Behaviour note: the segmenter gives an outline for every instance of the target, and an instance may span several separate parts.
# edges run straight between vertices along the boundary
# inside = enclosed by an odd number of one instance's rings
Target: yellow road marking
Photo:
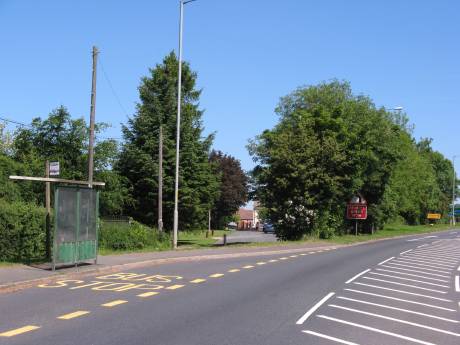
[[[196,279],[189,282],[192,283],[196,283],[194,284],[198,283],[201,283],[206,281],[206,279]]]
[[[272,259],[268,261],[271,263],[276,262],[278,262],[278,260],[276,259]]]
[[[224,276],[224,274],[220,273],[215,273],[217,274],[213,274],[208,277],[214,278],[218,278]]]
[[[141,297],[143,298],[148,297],[159,294],[158,292],[147,292],[145,293],[139,294],[136,296]]]
[[[255,267],[252,265],[246,265],[248,266],[243,266],[244,269],[248,269],[253,268]]]
[[[41,328],[38,326],[29,325],[23,327],[11,330],[6,332],[0,333],[0,337],[10,337],[25,333],[31,331]]]
[[[239,270],[241,269],[231,269],[227,271],[231,273],[237,272],[241,271]]]
[[[114,301],[103,304],[100,306],[108,307],[112,307],[122,304],[129,302],[125,300],[114,300]]]
[[[79,317],[91,313],[88,311],[78,311],[71,313],[63,315],[62,315],[56,318],[63,320],[67,320]]]
[[[267,263],[265,262],[259,262],[255,264],[259,265],[264,265]]]
[[[286,260],[289,258],[287,257],[282,257],[278,259],[282,260]]]
[[[166,288],[168,290],[173,290],[181,288],[185,286],[186,285],[173,285]]]

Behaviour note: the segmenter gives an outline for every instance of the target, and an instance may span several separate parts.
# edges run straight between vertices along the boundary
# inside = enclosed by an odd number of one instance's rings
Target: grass
[[[371,240],[395,237],[400,236],[424,233],[436,232],[450,229],[452,227],[448,224],[437,224],[432,226],[428,225],[419,225],[415,226],[398,224],[389,224],[383,229],[378,231],[373,234],[361,234],[357,236],[351,235],[336,236],[330,239],[325,240],[326,242],[340,244],[349,244]]]
[[[178,247],[182,249],[204,248],[209,247],[214,247],[216,242],[217,242],[216,237],[221,237],[225,234],[230,234],[232,231],[222,230],[215,230],[213,236],[209,234],[206,238],[207,231],[200,231],[180,232],[178,240]]]
[[[179,232],[178,245],[178,249],[188,249],[209,248],[214,247],[217,241],[216,237],[221,237],[225,234],[229,234],[231,231],[219,230],[215,230],[213,236],[210,235],[206,237],[207,230],[195,230],[197,231]],[[150,246],[146,246],[140,249],[114,249],[101,247],[99,250],[99,255],[119,255],[124,254],[135,253],[156,252],[170,250],[171,246],[166,243],[159,243],[162,245]]]
[[[0,268],[5,268],[17,265],[21,265],[18,263],[10,262],[0,261]]]

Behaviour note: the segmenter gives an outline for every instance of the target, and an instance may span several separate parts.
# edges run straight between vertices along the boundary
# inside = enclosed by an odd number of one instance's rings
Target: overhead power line
[[[110,80],[103,66],[102,60],[99,56],[99,64],[103,73],[104,77],[110,88],[112,93],[118,104],[123,113],[125,114],[128,119],[129,117],[129,116],[121,101]]]
[[[0,120],[6,122],[13,123],[20,126],[27,127],[33,127],[29,124],[25,124],[21,122],[9,119],[8,118],[0,117]]]

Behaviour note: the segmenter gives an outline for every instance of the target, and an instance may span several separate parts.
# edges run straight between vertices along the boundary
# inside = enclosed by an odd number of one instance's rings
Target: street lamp
[[[453,170],[452,190],[452,225],[454,226],[456,225],[455,212],[455,201],[456,187],[456,183],[455,164],[455,159],[457,156],[458,155],[454,155],[452,160]]]
[[[180,11],[179,34],[179,43],[178,66],[178,86],[177,109],[177,118],[176,141],[176,157],[175,180],[175,194],[174,211],[173,234],[173,249],[177,249],[178,231],[178,207],[179,169],[180,137],[180,128],[181,106],[181,90],[182,78],[181,74],[182,70],[182,53],[183,13],[184,5],[191,2],[195,1],[197,0],[180,0]]]

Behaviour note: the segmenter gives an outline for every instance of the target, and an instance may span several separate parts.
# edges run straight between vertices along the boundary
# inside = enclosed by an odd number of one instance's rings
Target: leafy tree
[[[23,175],[44,176],[45,160],[60,162],[60,177],[68,179],[86,180],[88,171],[88,154],[89,128],[83,118],[72,119],[68,111],[63,105],[51,112],[46,119],[35,118],[29,128],[21,127],[15,132],[12,151],[12,156],[15,161],[22,164]],[[118,148],[116,141],[112,140],[96,140],[94,162],[96,176],[108,176],[108,172],[117,156]],[[31,186],[33,197],[24,198],[29,201],[33,199],[38,203],[42,203],[44,198],[44,186],[36,183]],[[103,123],[98,123],[95,127],[96,135],[106,129],[108,125]],[[102,205],[106,204],[105,198],[106,192],[102,189],[101,200]],[[124,196],[120,194],[117,199],[119,203]],[[121,192],[118,187],[110,193]],[[119,208],[113,205],[113,195],[111,195],[112,207]],[[28,186],[26,182],[20,185]]]
[[[157,215],[158,165],[158,141],[160,124],[162,125],[164,154],[163,167],[164,171],[163,208],[164,212],[163,217],[165,228],[172,228],[174,201],[175,153],[178,60],[172,52],[164,58],[163,62],[150,71],[150,76],[142,78],[139,88],[140,101],[137,105],[137,114],[123,127],[124,143],[119,161],[116,165],[117,170],[127,179],[132,199],[136,201],[126,210],[136,219],[149,224],[156,224]],[[203,111],[199,109],[198,101],[201,91],[196,89],[196,73],[191,70],[188,64],[184,62],[182,70],[182,97],[180,162],[179,201],[180,212],[179,223],[181,229],[191,229],[205,227],[208,210],[212,208],[218,193],[219,181],[208,159],[213,138],[213,134],[202,139],[203,130],[202,119]]]
[[[225,227],[226,224],[231,221],[232,217],[238,209],[238,208],[246,203],[248,199],[248,179],[241,167],[240,161],[229,155],[224,154],[220,151],[216,151],[212,150],[210,157],[210,161],[215,164],[216,173],[220,175],[221,180],[219,197],[212,210],[212,226],[217,229]]]
[[[337,230],[342,228],[346,203],[352,196],[360,191],[371,205],[380,205],[394,164],[400,158],[396,138],[402,129],[391,121],[390,116],[384,109],[377,109],[369,98],[352,94],[349,84],[336,81],[316,86],[301,88],[282,99],[275,112],[281,117],[274,129],[265,131],[249,144],[249,150],[257,164],[253,172],[256,185],[256,196],[267,209],[268,216],[274,224],[278,236],[283,239],[296,239],[307,233],[316,233],[322,237],[329,237]],[[377,212],[377,208],[371,208],[367,226],[382,222],[383,215]]]

